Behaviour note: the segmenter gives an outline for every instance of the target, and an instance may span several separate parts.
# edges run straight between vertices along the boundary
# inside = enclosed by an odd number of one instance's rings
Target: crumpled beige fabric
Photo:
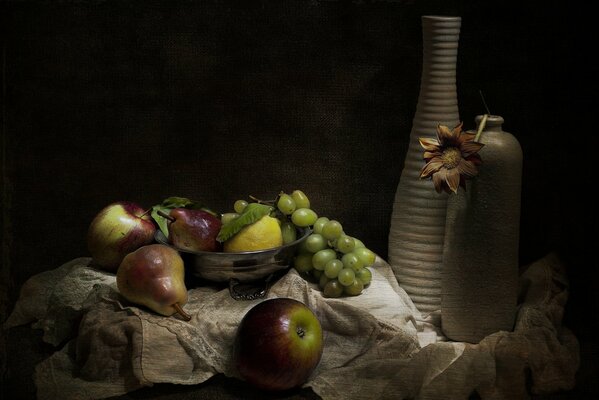
[[[290,297],[302,301],[315,311],[324,329],[325,348],[321,362],[306,386],[325,399],[419,398],[423,399],[466,398],[475,390],[485,399],[515,399],[528,397],[526,377],[530,372],[533,393],[543,393],[572,388],[578,364],[578,344],[573,334],[560,324],[567,295],[567,286],[557,258],[551,255],[528,267],[521,277],[524,301],[520,308],[515,332],[497,332],[476,345],[452,342],[434,342],[442,336],[436,318],[423,319],[405,292],[399,286],[388,263],[378,257],[375,265],[372,284],[361,296],[330,300],[291,270],[271,287],[267,297]],[[190,322],[160,316],[127,303],[117,292],[114,275],[93,269],[88,258],[78,258],[52,271],[33,276],[23,288],[20,298],[5,327],[35,322],[33,326],[44,330],[44,340],[55,345],[65,343],[62,348],[37,366],[35,377],[39,399],[97,399],[118,395],[155,383],[198,384],[219,373],[237,377],[230,361],[237,325],[248,310],[260,301],[235,301],[229,296],[228,289],[201,287],[189,289],[189,301],[185,308],[193,317]]]

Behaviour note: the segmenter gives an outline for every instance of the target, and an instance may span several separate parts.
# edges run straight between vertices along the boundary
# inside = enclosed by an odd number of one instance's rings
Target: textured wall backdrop
[[[466,127],[472,128],[474,116],[484,112],[477,91],[483,90],[492,112],[505,117],[504,129],[517,135],[525,157],[521,241],[521,262],[532,261],[555,249],[569,262],[573,291],[567,322],[582,334],[598,329],[597,319],[586,323],[582,317],[589,307],[596,311],[598,285],[590,279],[598,264],[592,247],[597,245],[597,213],[586,189],[594,185],[590,160],[599,141],[590,126],[592,98],[586,83],[592,69],[586,46],[585,10],[571,8],[567,2],[524,2],[511,6],[502,0],[473,5],[466,1],[286,1],[237,2],[148,1],[2,2],[3,52],[2,203],[2,320],[12,307],[22,283],[33,274],[56,267],[73,258],[87,255],[85,236],[89,221],[100,208],[113,201],[127,199],[149,206],[172,194],[201,199],[217,210],[228,210],[236,199],[250,194],[271,198],[280,190],[303,189],[311,198],[318,213],[339,219],[349,233],[362,238],[370,247],[386,258],[391,205],[402,166],[419,89],[421,54],[421,14],[461,15],[463,20],[458,69],[460,113]]]

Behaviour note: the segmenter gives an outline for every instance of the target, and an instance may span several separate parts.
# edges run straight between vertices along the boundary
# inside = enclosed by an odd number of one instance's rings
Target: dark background
[[[220,211],[229,211],[234,200],[252,195],[271,199],[281,190],[304,189],[317,213],[341,220],[347,232],[362,239],[371,248],[386,258],[389,220],[418,97],[421,66],[421,14],[458,15],[462,17],[457,82],[461,116],[467,128],[474,128],[474,116],[485,112],[478,93],[482,89],[492,113],[505,117],[504,129],[518,137],[524,152],[520,261],[522,265],[557,250],[568,269],[571,293],[564,320],[581,341],[582,361],[578,387],[568,395],[578,399],[597,393],[597,344],[599,285],[595,279],[598,239],[595,164],[599,143],[596,132],[592,24],[589,10],[568,1],[487,2],[449,1],[283,1],[243,2],[215,1],[114,1],[2,2],[2,257],[0,317],[6,319],[26,278],[75,258],[88,255],[84,239],[89,222],[102,207],[116,200],[132,200],[148,207],[173,194],[198,199]],[[54,351],[26,329],[0,333],[3,396],[29,398],[35,393],[30,381],[34,363]],[[219,396],[222,377],[197,388]],[[160,395],[184,389],[156,389]],[[244,397],[248,393],[231,391],[227,395]],[[185,388],[183,395],[192,393],[196,388]]]

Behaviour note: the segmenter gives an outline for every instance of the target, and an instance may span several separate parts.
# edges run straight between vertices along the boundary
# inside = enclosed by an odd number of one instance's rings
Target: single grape
[[[221,223],[224,224],[225,224],[233,220],[239,216],[239,214],[237,213],[223,213],[221,216]]]
[[[297,207],[295,202],[292,197],[287,194],[283,193],[279,196],[279,198],[277,202],[277,208],[285,215],[290,215],[295,211]]]
[[[335,246],[337,250],[345,254],[353,251],[354,249],[355,243],[353,238],[347,235],[343,234],[342,234],[337,238]]]
[[[333,259],[331,260],[330,260],[325,264],[324,273],[331,279],[337,278],[338,274],[343,268],[343,264],[341,260],[337,259]]]
[[[297,271],[302,272],[307,272],[312,270],[313,269],[312,258],[312,254],[308,253],[300,253],[294,257],[294,266]]]
[[[325,217],[319,217],[315,222],[313,225],[313,232],[316,233],[321,234],[323,226],[328,222],[329,222],[329,218]]]
[[[363,285],[366,286],[371,282],[372,278],[372,274],[369,268],[362,268],[355,273],[357,279],[362,282]]]
[[[355,271],[350,268],[343,268],[338,274],[337,278],[340,283],[345,286],[349,286],[350,285],[354,282],[355,278]]]
[[[324,296],[327,297],[336,298],[341,296],[343,292],[343,286],[335,279],[334,279],[327,282],[323,290]]]
[[[307,196],[300,190],[294,190],[291,195],[291,196],[298,208],[310,208],[310,202]]]
[[[299,227],[306,227],[310,226],[314,224],[318,217],[316,213],[312,210],[307,208],[297,208],[291,215],[291,219],[294,224]]]
[[[341,223],[338,221],[334,220],[330,220],[322,227],[322,231],[321,234],[328,240],[332,240],[336,239],[343,233],[343,229]]]
[[[241,214],[247,206],[248,204],[248,202],[244,200],[236,200],[234,204],[234,209],[236,213]]]
[[[319,286],[322,290],[330,280],[325,274],[323,274],[320,277],[319,282]]]
[[[281,229],[283,241],[283,244],[287,244],[293,242],[297,239],[297,233],[296,228],[291,222],[287,221],[283,221],[281,224]]]
[[[354,247],[355,249],[363,247],[365,247],[364,243],[360,240],[354,237]]]
[[[358,248],[353,251],[363,264],[363,265],[368,267],[373,265],[376,259],[376,256],[374,252],[373,252],[369,249],[365,247],[361,247],[359,248]]]
[[[302,240],[304,241],[301,241],[297,248],[297,253],[307,253],[312,254],[306,247],[306,240]]]
[[[359,280],[358,279],[354,279],[354,280],[350,285],[346,285],[344,288],[344,292],[349,295],[356,296],[362,293],[364,287],[363,283]]]
[[[315,269],[312,269],[311,272],[312,277],[314,278],[315,282],[319,282],[322,275],[323,275],[323,271]]]
[[[305,248],[310,252],[315,253],[321,250],[328,248],[326,240],[319,234],[314,233],[309,235],[306,239],[305,244]]]
[[[324,249],[315,253],[312,257],[312,264],[314,268],[320,270],[324,270],[326,263],[329,261],[337,258],[337,255],[335,251],[331,249]]]
[[[345,268],[349,268],[355,271],[357,271],[362,268],[363,268],[364,264],[362,262],[354,252],[349,252],[351,253],[344,254],[341,259],[343,263]]]

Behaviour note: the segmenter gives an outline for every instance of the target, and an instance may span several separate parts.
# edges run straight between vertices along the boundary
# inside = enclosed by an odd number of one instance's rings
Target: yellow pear
[[[162,315],[170,316],[178,312],[184,320],[189,320],[192,318],[180,307],[188,301],[187,291],[184,280],[185,276],[184,264],[182,258],[176,250],[168,246],[160,244],[151,244],[142,247],[125,256],[117,271],[117,287],[122,296],[132,303],[145,306]]]

